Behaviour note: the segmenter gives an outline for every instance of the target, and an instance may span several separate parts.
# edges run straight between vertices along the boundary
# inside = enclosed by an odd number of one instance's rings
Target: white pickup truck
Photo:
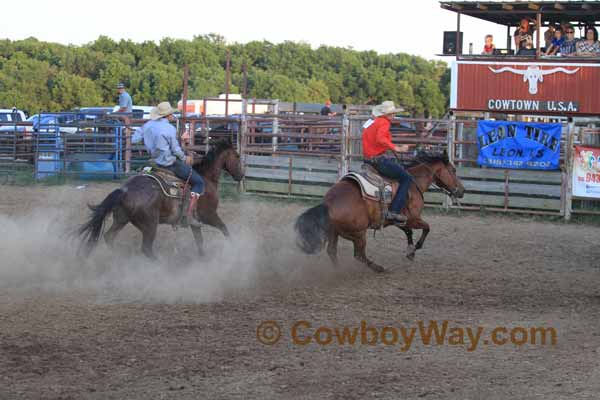
[[[24,122],[26,119],[25,113],[17,108],[10,109],[0,109],[0,133],[21,132],[25,132],[25,126],[17,126],[11,123],[18,122]]]

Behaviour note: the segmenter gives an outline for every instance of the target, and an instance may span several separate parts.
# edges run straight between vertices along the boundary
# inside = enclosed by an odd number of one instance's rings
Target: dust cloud
[[[173,230],[171,226],[161,224],[154,246],[159,262],[150,261],[140,253],[141,233],[130,225],[120,232],[112,250],[101,240],[94,252],[87,258],[77,257],[78,240],[73,233],[88,216],[86,202],[99,203],[109,190],[101,190],[102,195],[94,195],[69,188],[51,193],[46,205],[8,214],[0,214],[0,288],[50,292],[82,291],[91,294],[100,302],[206,302],[219,301],[230,295],[317,280],[334,279],[334,272],[324,257],[310,257],[299,252],[294,245],[293,221],[304,207],[283,205],[274,206],[268,201],[233,201],[222,204],[219,213],[232,232],[229,241],[213,227],[203,228],[206,256],[198,257],[192,234],[188,229]],[[112,222],[109,216],[106,221],[105,231]]]

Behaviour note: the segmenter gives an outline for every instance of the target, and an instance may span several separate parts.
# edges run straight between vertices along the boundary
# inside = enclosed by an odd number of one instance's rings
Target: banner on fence
[[[559,168],[561,132],[562,128],[561,124],[532,123],[504,121],[479,121],[477,129],[477,139],[479,150],[478,165],[496,168],[517,169],[554,170]]]
[[[600,148],[596,148],[581,146],[575,146],[575,152],[573,166],[573,173],[572,194],[577,197],[600,198]]]

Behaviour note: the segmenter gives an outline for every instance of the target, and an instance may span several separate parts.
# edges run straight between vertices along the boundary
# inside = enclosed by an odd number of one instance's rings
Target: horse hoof
[[[414,245],[410,245],[407,247],[407,251],[406,256],[409,260],[413,261],[415,256],[416,249]]]
[[[385,269],[381,266],[373,262],[368,262],[367,265],[369,268],[376,272],[380,273],[385,272]]]

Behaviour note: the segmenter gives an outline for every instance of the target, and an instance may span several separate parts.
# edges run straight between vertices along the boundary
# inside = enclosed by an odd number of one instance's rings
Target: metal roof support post
[[[510,52],[512,45],[512,39],[510,34],[510,30],[511,26],[509,25],[507,25],[507,51]]]
[[[457,11],[457,22],[456,41],[456,54],[457,60],[462,52],[462,44],[460,36],[460,21],[461,13]]]
[[[541,13],[538,11],[536,15],[536,59],[539,59],[541,55],[540,42],[541,30],[542,24]]]

